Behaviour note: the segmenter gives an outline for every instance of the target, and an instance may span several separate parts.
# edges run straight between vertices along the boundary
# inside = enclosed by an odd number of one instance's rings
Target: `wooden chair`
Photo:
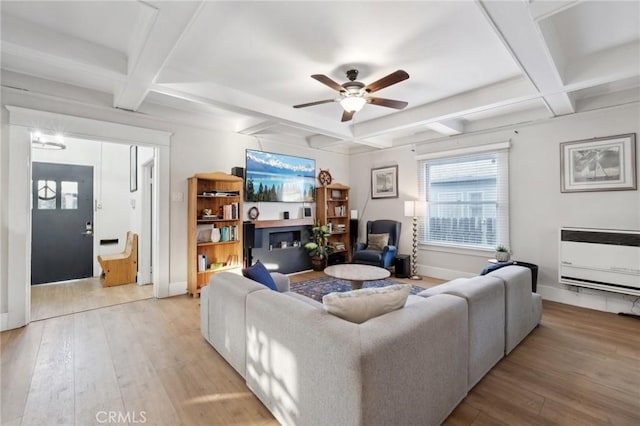
[[[98,255],[97,259],[101,266],[105,277],[103,283],[103,287],[107,287],[132,283],[136,282],[138,247],[138,235],[128,230],[127,235],[125,248],[122,253],[107,255]]]

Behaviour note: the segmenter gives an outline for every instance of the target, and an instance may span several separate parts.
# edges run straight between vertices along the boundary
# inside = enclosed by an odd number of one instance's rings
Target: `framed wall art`
[[[134,192],[138,190],[137,173],[137,167],[138,147],[135,145],[131,145],[130,148],[130,192]]]
[[[624,190],[637,190],[635,142],[635,133],[613,136],[566,142],[560,144],[561,174],[561,192],[578,192]]]
[[[371,199],[392,198],[398,198],[398,165],[372,169],[371,172]]]

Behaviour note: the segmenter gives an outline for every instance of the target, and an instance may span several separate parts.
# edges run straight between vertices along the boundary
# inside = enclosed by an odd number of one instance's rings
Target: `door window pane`
[[[78,209],[78,182],[62,181],[61,184],[61,209]]]
[[[42,210],[49,209],[56,209],[56,196],[57,186],[56,181],[48,180],[38,180],[38,195],[37,208]]]

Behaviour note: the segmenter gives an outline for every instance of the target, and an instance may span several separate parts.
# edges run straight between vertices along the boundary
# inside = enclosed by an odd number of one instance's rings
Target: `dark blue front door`
[[[31,285],[89,277],[93,274],[93,166],[86,166],[34,162],[32,169],[32,244]]]

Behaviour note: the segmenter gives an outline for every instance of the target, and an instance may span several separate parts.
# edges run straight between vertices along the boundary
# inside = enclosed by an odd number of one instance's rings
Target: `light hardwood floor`
[[[58,316],[145,299],[153,297],[153,285],[140,286],[135,283],[109,287],[103,287],[101,278],[96,277],[59,283],[38,285],[31,286],[31,320],[35,321]]]
[[[112,411],[128,417],[131,424],[139,423],[144,414],[145,424],[174,425],[276,425],[276,421],[246,387],[242,379],[199,334],[199,300],[185,295],[166,299],[150,299],[67,315],[32,323],[28,327],[1,333],[2,425],[98,424]],[[545,301],[542,324],[479,383],[445,422],[451,425],[575,425],[640,425],[640,322],[635,319]],[[294,282],[317,277],[316,272],[292,277]],[[425,280],[411,283],[427,287],[441,281]]]

